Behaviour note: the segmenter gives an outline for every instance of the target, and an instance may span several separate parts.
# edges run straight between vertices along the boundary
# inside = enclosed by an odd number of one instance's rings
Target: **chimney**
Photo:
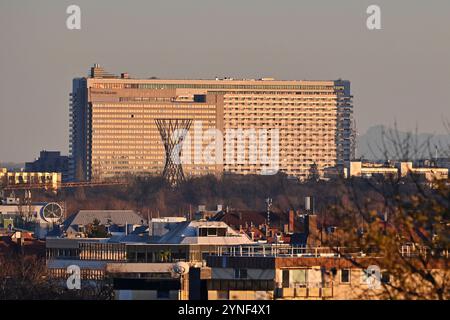
[[[305,197],[305,210],[308,212],[306,213],[314,214],[315,210],[314,205],[314,198],[309,196]]]
[[[289,227],[288,229],[290,233],[294,233],[294,210],[291,209],[289,212]]]
[[[305,227],[307,234],[307,245],[313,247],[321,246],[320,245],[320,236],[319,231],[317,227],[317,217],[316,215],[308,214],[306,217],[305,223]]]

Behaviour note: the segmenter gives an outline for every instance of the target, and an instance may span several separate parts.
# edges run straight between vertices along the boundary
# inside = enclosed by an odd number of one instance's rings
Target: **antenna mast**
[[[268,232],[270,225],[270,212],[272,204],[273,203],[272,198],[268,198],[266,199],[267,209],[267,228],[266,233],[268,236]]]

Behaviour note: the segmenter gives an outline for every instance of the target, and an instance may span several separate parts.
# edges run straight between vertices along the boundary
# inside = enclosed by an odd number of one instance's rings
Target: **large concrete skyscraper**
[[[225,173],[256,174],[263,172],[264,164],[259,160],[249,162],[249,152],[239,159],[240,144],[247,143],[248,148],[252,147],[250,140],[240,141],[230,148],[226,137],[231,132],[244,133],[245,138],[268,134],[268,153],[274,152],[274,136],[270,134],[276,131],[278,169],[290,175],[305,178],[314,164],[321,175],[324,168],[340,166],[353,158],[354,146],[352,129],[353,107],[349,81],[280,81],[269,78],[237,80],[228,78],[208,80],[188,80],[132,79],[126,73],[116,76],[105,72],[98,64],[91,68],[90,77],[73,79],[73,90],[71,94],[70,169],[72,179],[83,180],[101,179],[124,174],[160,174],[164,168],[164,148],[155,120],[160,119],[191,119],[193,123],[183,149],[183,154],[191,154],[192,161],[183,162],[183,170],[187,176],[211,173],[218,175]],[[208,151],[214,141],[213,155],[221,161],[211,162],[198,153]],[[210,136],[214,130],[224,133],[220,138]]]

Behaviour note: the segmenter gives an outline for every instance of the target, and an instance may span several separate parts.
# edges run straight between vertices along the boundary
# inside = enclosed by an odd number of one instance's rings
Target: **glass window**
[[[306,284],[306,270],[304,269],[300,269],[302,270],[291,270],[291,277],[290,282],[293,283],[294,287],[302,286]]]
[[[215,228],[207,228],[208,232],[207,230],[207,235],[210,236],[217,236],[217,229]]]
[[[390,274],[387,272],[382,272],[381,281],[382,283],[389,284],[390,282]]]

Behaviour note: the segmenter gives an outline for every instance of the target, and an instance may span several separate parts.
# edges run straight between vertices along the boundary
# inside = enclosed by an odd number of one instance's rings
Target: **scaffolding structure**
[[[156,119],[155,121],[161,136],[165,151],[165,164],[163,172],[163,176],[169,184],[170,186],[175,187],[185,180],[181,160],[182,145],[192,123],[192,119]]]

